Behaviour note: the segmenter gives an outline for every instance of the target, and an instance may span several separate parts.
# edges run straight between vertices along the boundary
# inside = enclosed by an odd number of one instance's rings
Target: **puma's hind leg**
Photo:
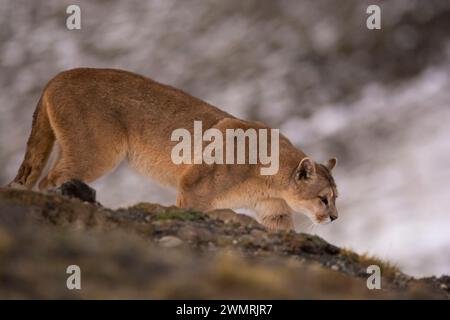
[[[93,116],[92,109],[96,107],[86,104],[82,104],[74,100],[65,100],[59,96],[50,96],[47,108],[48,117],[55,136],[56,142],[59,147],[59,155],[57,160],[46,176],[39,184],[40,190],[56,187],[70,180],[75,179],[88,183],[101,177],[116,167],[125,157],[128,150],[127,133],[120,120],[112,114],[105,113]]]
[[[39,189],[44,190],[59,186],[65,182],[75,179],[88,183],[93,181],[103,176],[112,170],[124,159],[126,152],[126,147],[125,143],[119,143],[114,146],[109,145],[99,146],[84,146],[82,141],[65,141],[60,144],[60,153],[53,167],[39,184]]]

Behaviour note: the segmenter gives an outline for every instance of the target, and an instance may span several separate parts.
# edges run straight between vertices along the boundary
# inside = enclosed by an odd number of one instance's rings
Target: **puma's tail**
[[[22,163],[14,180],[8,186],[31,189],[39,178],[46,164],[52,149],[55,139],[53,131],[50,125],[45,103],[41,97],[33,116],[32,128],[30,136],[27,143],[27,149]]]

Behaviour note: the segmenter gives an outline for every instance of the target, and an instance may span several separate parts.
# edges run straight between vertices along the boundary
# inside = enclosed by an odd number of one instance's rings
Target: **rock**
[[[188,299],[213,297],[222,298],[289,298],[293,299],[346,298],[449,298],[449,277],[415,279],[407,276],[378,259],[359,255],[349,250],[339,248],[316,236],[291,232],[269,232],[252,220],[235,221],[230,210],[212,216],[195,211],[144,203],[131,207],[114,210],[70,199],[68,195],[91,201],[95,200],[94,193],[82,183],[73,182],[60,189],[66,196],[55,193],[46,194],[25,190],[0,188],[0,277],[7,286],[0,286],[0,297],[79,298],[119,297],[126,298],[183,298]],[[90,289],[84,289],[76,296],[64,289],[65,274],[60,272],[61,266],[76,263],[81,265]],[[367,290],[365,282],[367,278],[366,266],[375,262],[383,266],[383,272],[389,272],[388,276],[383,278],[383,292]],[[232,258],[222,258],[226,252],[233,252]],[[104,284],[115,282],[114,290]]]
[[[0,255],[8,251],[11,245],[12,241],[12,237],[7,231],[7,230],[0,226]]]
[[[196,232],[195,228],[188,226],[186,226],[179,229],[176,234],[182,239],[185,241],[190,242],[195,242],[193,243],[200,241],[201,236],[199,232]],[[210,239],[208,238],[204,240],[208,241]]]
[[[73,179],[63,184],[59,187],[50,191],[53,192],[59,193],[66,197],[76,198],[82,201],[90,203],[97,204],[96,199],[96,191],[83,182],[79,180]]]
[[[158,240],[159,245],[163,247],[170,248],[177,247],[183,244],[183,242],[180,238],[173,236],[164,236]]]
[[[255,226],[259,225],[262,229],[265,228],[258,224],[258,222],[254,219],[246,215],[242,214],[237,214],[233,211],[229,209],[220,209],[216,210],[207,212],[208,216],[213,217],[225,222],[226,223],[236,223],[240,225],[247,226]]]

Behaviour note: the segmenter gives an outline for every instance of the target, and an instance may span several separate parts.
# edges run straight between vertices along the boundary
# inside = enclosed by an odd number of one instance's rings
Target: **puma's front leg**
[[[176,201],[176,206],[180,208],[191,209],[202,211],[206,211],[211,210],[211,201],[205,200],[203,196],[199,195],[193,190],[183,188],[178,190]]]
[[[287,204],[283,199],[277,199],[273,198],[275,199],[270,199],[259,201],[256,206],[258,221],[265,226],[268,230],[294,230],[294,225],[292,216],[293,212]]]
[[[214,192],[214,188],[208,185],[208,176],[210,173],[208,168],[203,165],[192,165],[184,171],[179,183],[177,192],[176,207],[195,209],[201,211],[207,211],[212,209],[212,205]]]

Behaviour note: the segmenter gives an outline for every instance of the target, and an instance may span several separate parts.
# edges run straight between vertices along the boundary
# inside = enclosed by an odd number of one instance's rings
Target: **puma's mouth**
[[[323,217],[316,217],[316,219],[314,219],[318,222],[314,222],[319,225],[324,225],[328,224],[332,222],[331,218],[329,216],[325,216]]]
[[[308,216],[315,225],[324,225],[328,224],[332,222],[332,220],[329,215],[323,214],[314,214],[309,216]]]
[[[297,207],[296,210],[292,210],[295,212],[299,214],[301,214],[309,218],[310,221],[315,225],[325,225],[330,223],[333,221],[328,214],[316,214],[311,210],[307,208],[303,207]]]

